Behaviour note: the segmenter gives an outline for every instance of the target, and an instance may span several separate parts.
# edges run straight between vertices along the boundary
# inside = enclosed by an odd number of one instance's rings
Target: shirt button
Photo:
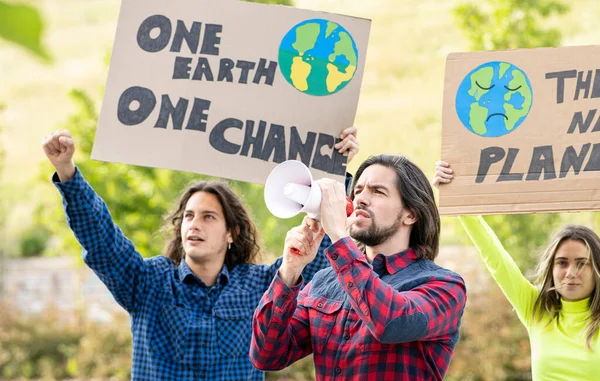
[[[200,374],[199,377],[199,378],[204,379],[205,377],[205,375],[204,374]]]
[[[350,337],[351,336],[347,333],[342,337],[346,340],[348,340]]]
[[[206,348],[207,346],[208,345],[204,342],[201,344],[202,348]]]
[[[279,327],[279,323],[275,322],[276,323],[272,323],[271,326],[273,328],[277,328]]]
[[[287,295],[283,295],[283,297],[281,297],[285,300],[288,300],[289,298],[289,296]]]
[[[335,373],[338,374],[342,373],[341,372],[341,369],[338,367],[335,368]]]
[[[348,287],[353,287],[353,282],[349,282],[348,285]]]
[[[338,255],[336,254],[334,254],[330,257],[334,260],[337,260],[338,259]]]
[[[322,303],[318,303],[317,305],[320,309],[321,307],[322,309],[323,305]]]

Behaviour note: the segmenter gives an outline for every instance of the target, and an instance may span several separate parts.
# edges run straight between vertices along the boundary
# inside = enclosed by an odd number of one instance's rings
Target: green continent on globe
[[[312,49],[315,45],[320,32],[320,25],[315,23],[308,23],[296,28],[296,39],[292,46],[298,53],[298,56],[294,57],[292,61],[290,77],[294,86],[299,90],[304,91],[308,90],[308,84],[307,79],[311,71],[312,66],[307,62],[302,59],[303,54],[308,50]]]
[[[484,67],[471,74],[470,78],[471,84],[468,94],[474,97],[475,101],[470,105],[469,120],[470,125],[474,132],[480,135],[486,134],[487,130],[485,124],[488,114],[488,109],[479,105],[478,102],[482,96],[486,94],[491,86],[493,75],[493,67]]]
[[[502,78],[507,70],[510,68],[511,64],[504,62],[500,62],[499,65],[500,70],[499,73],[499,78]]]
[[[327,64],[328,74],[326,81],[327,85],[327,89],[329,92],[333,92],[343,83],[352,79],[357,65],[357,58],[353,46],[353,42],[350,36],[345,32],[339,32],[339,41],[336,42],[334,46],[334,52],[328,56],[329,63]],[[338,56],[343,55],[349,62],[345,69],[345,72],[340,71],[337,65],[333,64]]]
[[[506,125],[506,129],[510,131],[513,129],[517,121],[528,113],[531,106],[532,98],[532,93],[529,86],[523,86],[517,84],[526,84],[527,82],[524,74],[519,70],[512,69],[513,78],[509,83],[508,87],[511,89],[519,88],[514,91],[507,92],[504,96],[505,101],[509,101],[515,92],[522,95],[524,99],[521,109],[516,109],[511,103],[505,103],[504,107],[507,116]]]
[[[328,21],[325,35],[326,38],[329,37],[329,36],[334,30],[338,28],[338,24],[334,23],[335,22]]]

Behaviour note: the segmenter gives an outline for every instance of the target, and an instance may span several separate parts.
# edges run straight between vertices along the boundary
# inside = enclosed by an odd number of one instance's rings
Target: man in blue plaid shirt
[[[259,249],[254,225],[239,198],[223,183],[202,181],[184,191],[179,203],[179,207],[170,217],[172,236],[165,255],[144,259],[114,223],[106,205],[85,180],[73,162],[74,143],[69,131],[58,131],[46,137],[42,145],[46,155],[56,170],[52,180],[61,193],[68,223],[83,248],[83,259],[106,285],[116,300],[130,315],[133,340],[132,380],[264,380],[264,373],[251,365],[248,354],[250,349],[252,314],[282,262],[282,257],[269,266],[253,264]],[[341,153],[348,152],[348,161],[359,151],[355,127],[344,129],[341,135],[342,141],[335,146]],[[323,253],[330,243],[328,239],[322,243],[317,256],[302,274],[309,281],[315,273],[329,264]]]

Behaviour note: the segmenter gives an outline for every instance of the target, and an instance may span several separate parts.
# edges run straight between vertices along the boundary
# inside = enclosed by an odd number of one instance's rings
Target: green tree
[[[15,44],[27,50],[47,63],[50,62],[50,57],[46,52],[42,43],[42,39],[44,24],[38,10],[31,6],[19,4],[10,4],[4,1],[0,0],[0,38]],[[5,232],[4,228],[6,217],[9,211],[7,203],[6,190],[3,182],[0,182],[0,239],[5,242],[4,236]],[[0,138],[0,180],[2,177],[5,151],[1,144],[2,140]],[[4,267],[4,258],[6,254],[2,248],[0,248],[0,279],[2,278]],[[2,113],[5,106],[0,102],[0,113]],[[3,133],[0,127],[0,135]],[[0,285],[0,293],[3,292]]]
[[[22,4],[11,4],[4,1],[0,0],[0,38],[13,43],[27,50],[46,62],[50,62],[50,57],[46,51],[42,43],[42,37],[44,26],[42,18],[39,12],[36,8]]]
[[[4,183],[2,180],[0,183],[0,239],[2,242],[6,242],[5,235],[5,226],[6,218],[8,210],[6,203],[6,193]],[[0,295],[4,295],[3,284],[4,284],[3,280],[5,269],[5,263],[4,263],[6,254],[3,247],[0,246]],[[3,139],[1,139],[2,134],[2,130],[0,125],[0,179],[2,179],[3,168],[4,162],[4,148],[2,144]],[[4,106],[0,103],[0,114],[2,113]]]
[[[558,0],[484,0],[476,3],[464,3],[454,8],[454,15],[458,25],[468,39],[473,50],[495,50],[555,46],[559,45],[562,37],[560,30],[544,26],[551,16],[565,14],[569,8]],[[548,242],[550,234],[560,222],[560,214],[529,214],[525,215],[503,215],[487,216],[486,220],[518,263],[522,270],[526,272],[532,268],[537,261],[540,248]]]
[[[6,215],[6,204],[5,200],[6,200],[4,188],[1,182],[0,184],[0,234],[2,233],[5,221]],[[5,152],[2,143],[3,139],[0,138],[0,179],[2,178],[3,169]],[[0,115],[3,111],[4,107],[0,102]],[[2,129],[0,125],[0,137],[2,136]],[[0,258],[2,254],[0,249]]]
[[[554,15],[561,15],[567,12],[569,8],[559,1],[553,0],[485,0],[476,3],[465,3],[458,6],[453,11],[459,26],[467,37],[473,50],[495,50],[525,48],[547,47],[560,45],[561,33],[557,28],[544,27],[544,21]]]

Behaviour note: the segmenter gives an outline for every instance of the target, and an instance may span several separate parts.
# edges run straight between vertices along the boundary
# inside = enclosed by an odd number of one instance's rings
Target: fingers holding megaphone
[[[318,183],[321,189],[322,196],[321,207],[321,222],[325,231],[329,236],[333,243],[346,235],[346,227],[349,215],[353,212],[348,207],[348,198],[346,195],[344,185],[331,179],[321,179]]]
[[[305,216],[301,224],[291,229],[287,234],[285,244],[287,251],[297,256],[306,257],[308,258],[300,261],[308,263],[314,259],[325,233],[321,227],[319,222],[307,216]]]
[[[302,272],[307,265],[315,259],[321,242],[325,234],[324,230],[318,227],[318,222],[306,215],[302,224],[291,229],[287,234],[285,240],[285,245],[280,268],[278,274],[283,282],[290,286],[297,284]]]
[[[325,233],[325,232],[319,220],[314,219],[307,215],[303,220],[303,224],[309,228],[312,233],[313,240],[317,240],[319,245]],[[354,207],[352,200],[346,196],[346,217],[350,217],[353,213]],[[291,245],[290,250],[293,254],[299,255],[302,253],[295,247]]]

